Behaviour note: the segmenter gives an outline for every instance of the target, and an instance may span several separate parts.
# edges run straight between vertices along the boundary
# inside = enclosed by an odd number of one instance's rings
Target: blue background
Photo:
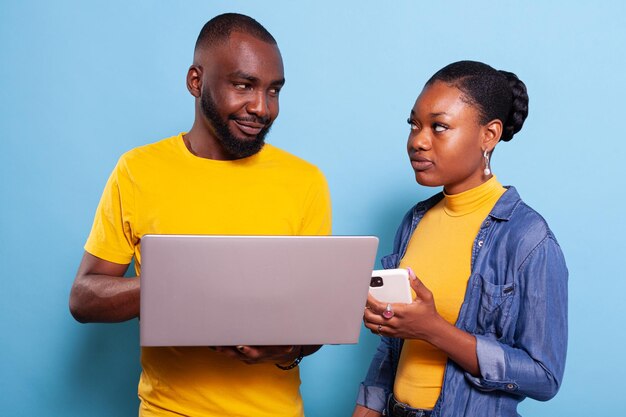
[[[440,67],[460,59],[476,59],[516,73],[527,83],[531,99],[529,120],[514,142],[499,144],[492,166],[502,183],[516,185],[525,200],[546,217],[564,249],[570,271],[570,335],[567,368],[561,393],[547,404],[526,400],[520,410],[525,416],[626,416],[626,403],[623,398],[625,293],[624,159],[626,6],[624,2],[536,1],[409,2],[347,1],[275,2],[129,1],[1,1],[0,6],[0,275],[0,414],[10,416],[112,416],[137,415],[136,385],[139,374],[138,323],[79,325],[68,314],[68,295],[101,191],[119,155],[128,149],[189,129],[193,119],[193,102],[184,85],[197,33],[208,18],[225,11],[239,11],[257,18],[277,39],[284,58],[287,84],[281,95],[281,114],[268,140],[317,164],[327,175],[333,197],[334,231],[338,234],[375,234],[381,238],[379,256],[387,252],[400,217],[412,204],[436,191],[417,186],[405,154],[406,117],[425,80]],[[303,391],[308,417],[348,415],[378,339],[363,331],[359,346],[328,346],[302,363]]]

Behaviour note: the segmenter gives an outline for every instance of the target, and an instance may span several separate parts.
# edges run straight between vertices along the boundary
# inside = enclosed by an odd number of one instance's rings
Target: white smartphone
[[[373,270],[369,291],[377,299],[384,302],[393,303],[403,303],[410,304],[413,300],[409,280],[409,275],[407,269],[389,269],[385,270]]]

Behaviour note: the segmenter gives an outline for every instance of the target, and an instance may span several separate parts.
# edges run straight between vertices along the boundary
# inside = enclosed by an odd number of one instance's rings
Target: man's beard
[[[205,116],[211,123],[215,131],[216,136],[226,152],[238,159],[248,157],[257,153],[263,148],[266,134],[269,132],[271,125],[264,127],[254,139],[239,139],[231,134],[226,120],[222,119],[217,110],[215,102],[208,91],[205,90],[201,95],[201,107]],[[260,118],[253,116],[245,118],[240,118],[243,120],[266,124],[269,120],[266,118]],[[231,115],[227,118],[234,120],[238,119]]]

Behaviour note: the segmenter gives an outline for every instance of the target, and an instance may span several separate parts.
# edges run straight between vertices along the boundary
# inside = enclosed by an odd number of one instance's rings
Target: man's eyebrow
[[[251,74],[241,71],[236,71],[234,72],[229,74],[230,77],[238,78],[247,80],[251,82],[258,82],[259,78]],[[281,86],[285,84],[285,79],[283,78],[279,78],[281,79],[274,80],[269,83],[272,85],[276,85]]]
[[[242,71],[236,71],[229,74],[230,77],[238,78],[243,79],[250,81],[258,81],[258,77],[255,76],[244,72]]]

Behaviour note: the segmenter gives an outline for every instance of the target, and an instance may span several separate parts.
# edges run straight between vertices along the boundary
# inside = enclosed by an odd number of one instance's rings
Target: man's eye
[[[410,129],[413,131],[418,130],[418,127],[416,123],[415,123],[409,118],[408,120],[407,118],[407,122],[410,126]]]
[[[233,84],[235,89],[242,90],[246,90],[249,86],[248,84],[242,83],[237,83]]]
[[[432,127],[435,132],[442,132],[448,129],[448,127],[442,124],[436,123],[434,123]]]
[[[280,89],[281,88],[270,88],[269,91],[270,94],[275,96],[279,95]]]

